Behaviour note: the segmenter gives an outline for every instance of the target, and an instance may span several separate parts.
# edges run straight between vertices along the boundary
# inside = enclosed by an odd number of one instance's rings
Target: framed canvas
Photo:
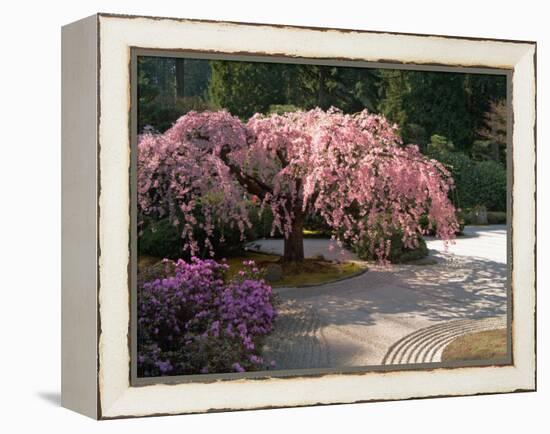
[[[535,277],[536,231],[536,42],[97,14],[62,28],[62,405],[97,419],[530,391],[536,390],[536,281]]]

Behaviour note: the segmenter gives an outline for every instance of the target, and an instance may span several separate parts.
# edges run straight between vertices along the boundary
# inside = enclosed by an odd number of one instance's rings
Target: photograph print
[[[498,365],[511,364],[509,198],[510,140],[509,73],[504,70],[413,68],[400,65],[313,61],[279,58],[255,58],[140,51],[133,58],[132,145],[133,237],[133,366],[138,380],[221,374],[269,376],[331,372]]]

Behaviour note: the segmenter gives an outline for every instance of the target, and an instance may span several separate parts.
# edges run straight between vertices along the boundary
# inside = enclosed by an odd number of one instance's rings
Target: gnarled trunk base
[[[284,262],[304,262],[303,228],[303,224],[304,216],[297,216],[294,221],[291,233],[290,232],[289,237],[284,239],[284,254],[283,258]]]

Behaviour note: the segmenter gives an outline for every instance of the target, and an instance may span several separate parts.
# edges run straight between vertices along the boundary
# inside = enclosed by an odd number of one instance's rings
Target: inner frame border
[[[129,67],[130,87],[129,128],[130,138],[130,168],[129,172],[130,212],[129,244],[130,256],[128,276],[130,306],[129,337],[128,342],[130,354],[129,379],[130,387],[135,387],[159,384],[207,383],[245,379],[257,380],[275,378],[317,377],[330,374],[360,374],[372,372],[418,371],[455,368],[499,366],[508,366],[513,365],[513,249],[512,223],[513,217],[513,108],[512,104],[513,86],[513,69],[501,68],[450,66],[438,64],[420,64],[389,62],[374,62],[351,59],[318,58],[272,55],[249,52],[229,53],[205,50],[173,49],[154,49],[131,46],[130,51],[130,62]],[[380,69],[407,70],[430,72],[446,72],[506,76],[507,134],[507,244],[506,318],[507,322],[507,357],[480,361],[423,363],[392,365],[373,365],[339,368],[324,368],[257,371],[241,373],[230,373],[143,377],[137,377],[137,190],[137,86],[137,57],[187,58],[193,59],[239,61],[266,63],[283,63]]]

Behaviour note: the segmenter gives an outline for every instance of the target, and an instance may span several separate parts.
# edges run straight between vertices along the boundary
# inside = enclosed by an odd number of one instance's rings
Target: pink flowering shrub
[[[193,258],[190,264],[182,260],[172,263],[173,271],[168,277],[145,283],[138,288],[138,375],[142,377],[206,373],[239,372],[266,368],[261,355],[262,338],[271,332],[276,315],[271,287],[260,277],[259,272],[252,261],[245,262],[245,270],[228,282],[226,278],[227,264]]]
[[[181,229],[185,249],[195,253],[205,248],[214,256],[212,240],[215,228],[228,224],[239,230],[242,238],[250,224],[246,198],[254,198],[260,210],[269,208],[273,216],[272,233],[278,231],[286,237],[284,259],[288,261],[303,261],[302,227],[307,216],[317,215],[338,233],[340,241],[352,244],[371,240],[367,246],[370,252],[382,260],[387,257],[391,247],[391,236],[398,230],[404,245],[413,248],[424,229],[420,225],[421,216],[426,215],[435,225],[438,236],[445,240],[453,238],[458,226],[454,208],[447,195],[454,183],[448,171],[437,161],[426,158],[415,145],[403,145],[397,131],[383,116],[367,113],[345,114],[335,109],[265,115],[256,114],[245,124],[227,112],[188,112],[163,134],[146,134],[140,137],[138,148],[138,203],[140,215],[161,218],[167,216]],[[196,235],[197,230],[204,232],[204,246],[199,246]]]

